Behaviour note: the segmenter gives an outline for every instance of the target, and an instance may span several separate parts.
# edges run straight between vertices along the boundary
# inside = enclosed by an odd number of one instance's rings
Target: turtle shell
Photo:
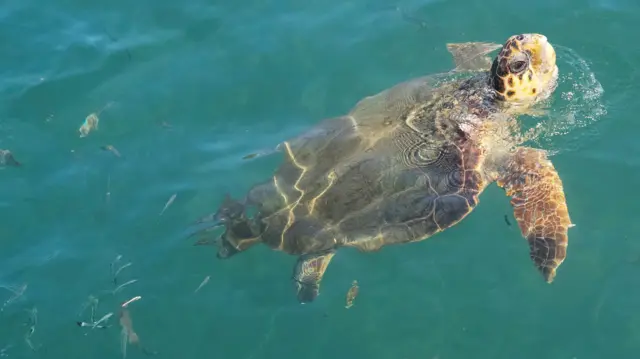
[[[449,118],[455,106],[441,106],[451,98],[444,96],[446,87],[433,92],[434,77],[423,77],[396,86],[379,94],[362,99],[347,116],[325,120],[306,133],[280,145],[285,159],[271,180],[255,187],[248,196],[249,202],[258,206],[257,215],[262,227],[262,242],[274,248],[293,254],[313,253],[345,245],[355,246],[363,250],[375,250],[386,244],[416,241],[432,235],[458,222],[476,205],[478,195],[486,185],[481,170],[484,154],[478,144],[453,127],[444,126],[440,118]],[[458,111],[467,111],[459,105]]]

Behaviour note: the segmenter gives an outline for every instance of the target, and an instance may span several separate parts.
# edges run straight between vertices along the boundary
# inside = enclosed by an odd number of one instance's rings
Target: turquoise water
[[[640,256],[637,185],[640,181],[640,144],[637,140],[640,87],[640,44],[634,39],[640,19],[640,4],[630,0],[554,2],[456,1],[317,1],[307,2],[121,1],[104,2],[5,0],[0,10],[0,148],[10,150],[22,166],[0,168],[0,284],[23,293],[16,299],[10,290],[0,290],[0,302],[8,301],[0,314],[0,356],[12,358],[121,358],[118,304],[138,294],[143,298],[129,306],[134,328],[144,346],[159,358],[442,358],[635,358],[640,348]],[[344,249],[334,259],[323,281],[321,296],[312,304],[298,305],[289,277],[296,258],[259,246],[228,261],[216,260],[214,247],[194,246],[185,238],[188,224],[217,208],[226,191],[238,197],[253,184],[270,176],[282,157],[275,155],[243,161],[243,155],[270,148],[327,117],[345,114],[359,99],[413,77],[452,69],[446,42],[488,41],[501,43],[511,35],[524,32],[544,33],[557,48],[562,83],[554,95],[552,125],[539,144],[555,153],[552,159],[563,180],[572,221],[568,254],[553,284],[546,284],[530,263],[526,241],[503,218],[512,214],[507,196],[493,185],[482,194],[480,206],[458,226],[418,244],[389,247],[371,255]],[[90,295],[98,297],[96,319],[112,311],[106,330],[77,327],[75,321],[89,321],[90,310],[82,310]],[[120,264],[133,263],[121,271],[118,284],[137,279],[114,294],[110,265],[119,254]],[[99,128],[80,139],[78,129],[91,112],[99,112]],[[360,294],[351,310],[344,309],[345,294],[354,278],[360,283]],[[25,339],[34,307],[37,311],[36,331]],[[127,358],[146,356],[134,347],[127,348]],[[112,144],[121,156],[100,148]],[[171,195],[176,200],[159,216]],[[194,294],[206,276],[211,279]]]

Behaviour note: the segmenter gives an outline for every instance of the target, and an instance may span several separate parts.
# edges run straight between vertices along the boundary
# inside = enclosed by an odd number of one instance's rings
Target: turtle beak
[[[541,70],[544,74],[554,70],[556,67],[556,54],[555,50],[544,35],[539,35],[538,44],[540,51],[541,66]]]
[[[538,41],[540,64],[539,69],[541,81],[546,84],[546,90],[540,92],[539,96],[543,98],[547,98],[557,85],[558,73],[558,68],[556,62],[556,53],[554,47],[549,43],[544,35],[539,35]]]
[[[547,37],[541,34],[529,34],[523,42],[523,47],[530,52],[530,57],[534,68],[541,74],[545,75],[551,72],[553,72],[556,67],[556,54],[554,48],[548,41]]]

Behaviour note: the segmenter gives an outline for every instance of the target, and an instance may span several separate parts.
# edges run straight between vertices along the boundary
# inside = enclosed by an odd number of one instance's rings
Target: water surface
[[[313,1],[309,2],[121,1],[105,2],[6,0],[0,10],[0,148],[10,149],[23,166],[0,169],[0,284],[15,287],[28,283],[25,293],[0,312],[0,351],[9,358],[112,358],[120,355],[117,305],[138,294],[144,298],[130,306],[134,327],[144,344],[161,358],[327,358],[581,358],[634,358],[639,350],[640,256],[637,186],[640,181],[640,151],[638,115],[640,44],[633,39],[640,16],[640,5],[630,0],[516,3],[500,1]],[[573,223],[567,257],[553,285],[546,284],[530,263],[526,241],[503,218],[512,214],[508,199],[495,185],[484,191],[480,206],[459,225],[427,241],[366,254],[344,249],[333,261],[324,279],[321,296],[311,305],[298,305],[289,279],[295,258],[259,246],[229,261],[217,261],[212,247],[194,247],[183,238],[187,224],[216,208],[226,192],[239,197],[254,183],[269,177],[281,157],[272,156],[243,161],[246,154],[272,147],[325,118],[345,113],[360,99],[415,76],[451,70],[453,64],[444,44],[451,42],[480,41],[501,42],[521,32],[540,32],[557,45],[563,86],[554,95],[556,136],[545,137],[539,144],[554,152],[552,159],[563,180]],[[101,296],[97,314],[116,313],[105,330],[76,327],[75,320],[88,320],[88,313],[76,315],[91,294]],[[122,271],[121,281],[139,280],[114,295],[100,292],[114,289],[109,266],[117,255],[132,265]],[[87,115],[109,105],[100,115],[99,129],[82,139],[77,130]],[[39,314],[36,330],[30,339],[38,350],[33,353],[24,341],[28,311],[35,306]],[[344,310],[344,296],[354,278],[361,284],[355,307]],[[162,216],[158,214],[174,192],[178,197]],[[212,279],[196,294],[192,293],[208,274]],[[99,148],[113,144],[123,157]],[[10,291],[0,291],[0,302],[11,298]],[[144,356],[130,347],[126,357]]]

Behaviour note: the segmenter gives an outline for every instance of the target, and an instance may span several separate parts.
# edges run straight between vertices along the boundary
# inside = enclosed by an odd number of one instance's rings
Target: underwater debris
[[[121,305],[120,313],[121,337],[121,351],[124,359],[125,357],[126,359],[127,347],[130,343],[131,344],[138,346],[145,354],[150,355],[154,355],[158,353],[149,350],[141,344],[138,334],[134,331],[131,316],[128,307],[129,304],[142,298],[140,296],[136,296]]]
[[[83,138],[89,135],[90,132],[98,129],[99,119],[99,117],[94,113],[90,113],[85,119],[83,123],[80,127],[79,130],[80,134],[80,138]]]
[[[94,130],[98,130],[99,116],[102,112],[113,104],[113,102],[109,102],[101,109],[97,112],[90,113],[85,119],[83,123],[80,127],[78,131],[80,132],[80,138],[83,138],[89,135],[90,132]]]
[[[359,288],[357,280],[354,280],[351,287],[350,288],[347,293],[346,304],[345,308],[349,309],[349,308],[353,306],[355,298],[357,297],[359,290]]]

